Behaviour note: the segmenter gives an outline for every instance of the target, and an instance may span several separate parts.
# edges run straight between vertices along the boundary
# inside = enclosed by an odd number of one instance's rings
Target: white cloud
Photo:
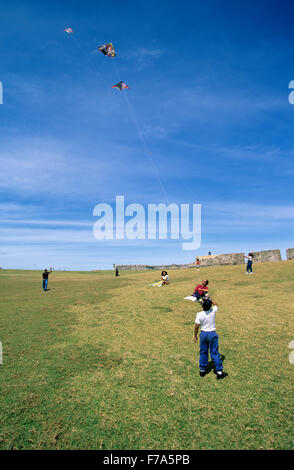
[[[143,47],[135,49],[128,53],[128,58],[135,58],[138,62],[142,62],[146,60],[147,59],[157,59],[161,57],[164,53],[164,50],[157,48],[146,48]]]
[[[0,147],[0,188],[5,191],[12,191],[22,198],[28,195],[39,195],[41,204],[53,199],[64,198],[64,202],[69,199],[82,200],[91,200],[93,204],[101,201],[108,202],[110,198],[121,193],[122,189],[127,190],[128,194],[133,193],[134,197],[140,193],[144,199],[144,190],[137,180],[149,177],[154,180],[154,174],[144,148],[139,143],[137,147],[101,142],[101,145],[91,151],[76,149],[74,143],[65,143],[48,139],[18,139],[18,144],[3,143]],[[6,205],[6,209],[10,208]]]

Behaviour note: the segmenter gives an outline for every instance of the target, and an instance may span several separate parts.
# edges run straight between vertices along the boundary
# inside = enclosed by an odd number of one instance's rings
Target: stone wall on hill
[[[139,271],[140,270],[149,270],[147,271],[155,270],[159,270],[178,269],[189,268],[194,267],[193,263],[191,264],[182,264],[162,265],[118,265],[117,268],[122,271],[127,270]]]
[[[243,264],[244,262],[244,253],[232,253],[230,254],[221,254],[217,255],[201,256],[198,257],[200,262],[200,267],[205,266],[227,265],[232,265]]]
[[[231,253],[229,254],[223,254],[203,256],[199,256],[200,267],[204,267],[222,265],[237,265],[242,264],[246,261],[244,253]],[[197,264],[193,262],[188,264],[157,265],[123,265],[117,266],[119,270],[164,270],[175,269],[194,268]],[[280,250],[276,249],[274,250],[264,250],[257,252],[251,252],[254,256],[254,262],[276,262],[282,260]],[[286,252],[288,260],[294,259],[294,248],[288,248]]]
[[[265,250],[257,252],[252,252],[252,253],[254,256],[254,262],[269,262],[280,261],[282,260],[280,250],[276,249],[277,250]]]
[[[153,270],[157,267],[154,266],[144,265],[118,265],[117,267],[118,269],[123,271],[124,270]]]

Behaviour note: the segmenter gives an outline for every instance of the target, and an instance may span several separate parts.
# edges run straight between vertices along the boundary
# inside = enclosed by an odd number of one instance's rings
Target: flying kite
[[[106,43],[108,44],[104,44],[100,46],[99,46],[98,50],[102,52],[105,55],[111,57],[115,57],[116,53],[112,43]]]
[[[72,28],[69,27],[64,30],[67,34],[73,33],[73,32]]]
[[[129,89],[129,87],[122,81],[118,82],[120,83],[115,84],[112,88],[116,88],[120,90],[125,89]]]

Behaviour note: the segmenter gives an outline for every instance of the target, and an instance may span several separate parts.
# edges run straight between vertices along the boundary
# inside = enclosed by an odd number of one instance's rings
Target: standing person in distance
[[[194,338],[195,344],[198,340],[198,331],[201,330],[200,337],[200,353],[199,362],[200,376],[203,377],[207,374],[208,356],[209,351],[215,368],[217,380],[227,377],[227,373],[223,372],[223,366],[218,347],[218,334],[216,333],[215,320],[215,316],[218,309],[218,305],[210,299],[204,299],[202,306],[203,310],[196,315],[194,329]]]
[[[115,266],[115,276],[118,277],[119,275],[119,271],[117,266]]]
[[[198,257],[196,259],[196,269],[199,270],[200,261]]]
[[[48,280],[49,275],[52,271],[51,267],[49,272],[46,268],[42,274],[43,282],[43,290],[47,292]]]
[[[247,269],[245,274],[252,274],[252,267],[254,255],[252,253],[248,253],[248,254],[249,255],[244,257],[247,258],[248,262],[247,260]]]

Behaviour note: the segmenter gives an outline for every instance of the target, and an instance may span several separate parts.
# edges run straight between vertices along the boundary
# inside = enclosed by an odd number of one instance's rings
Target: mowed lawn
[[[3,363],[0,367],[1,404],[0,431],[0,449],[182,449],[293,449],[293,386],[294,366],[289,361],[289,343],[294,340],[294,262],[255,264],[253,276],[245,276],[245,266],[224,266],[170,271],[171,285],[154,289],[147,284],[160,279],[160,272],[121,272],[117,279],[112,272],[55,272],[50,275],[47,293],[42,291],[41,272],[1,270],[0,275],[1,312],[0,317],[0,338],[3,348]],[[218,382],[213,371],[203,378],[198,375],[199,344],[193,343],[193,324],[199,305],[183,299],[191,294],[195,285],[204,278],[209,278],[210,293],[219,305],[217,324],[224,369],[230,376]]]

